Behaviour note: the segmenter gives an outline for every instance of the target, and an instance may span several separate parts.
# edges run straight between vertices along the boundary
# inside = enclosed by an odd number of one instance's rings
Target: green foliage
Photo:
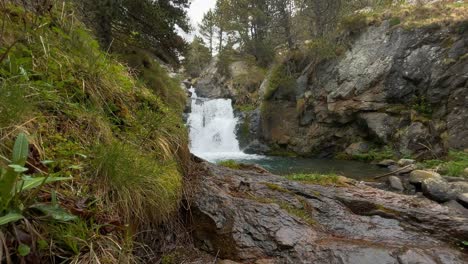
[[[219,52],[218,57],[217,64],[216,64],[217,72],[219,75],[227,77],[231,77],[230,66],[234,59],[237,55],[235,51],[232,49],[228,47],[226,47]]]
[[[216,163],[219,165],[224,167],[233,169],[238,170],[242,168],[242,165],[239,163],[233,160],[226,160],[224,161],[220,161]]]
[[[420,96],[422,97],[418,97],[413,100],[412,109],[426,117],[431,117],[433,112],[433,109],[429,102],[428,102],[424,96]]]
[[[178,54],[184,50],[185,46],[185,42],[178,34],[177,27],[187,32],[190,28],[185,9],[191,4],[188,0],[165,1],[137,0],[108,0],[104,1],[84,0],[74,0],[85,18],[88,26],[94,29],[99,39],[101,44],[105,50],[111,47],[125,47],[129,46],[140,47],[153,50],[161,58],[167,62],[178,63]]]
[[[181,195],[182,179],[181,175],[176,166],[173,162],[161,162],[151,155],[142,149],[127,143],[126,144],[115,142],[109,145],[101,145],[96,148],[95,155],[93,162],[93,169],[95,172],[95,179],[105,191],[105,197],[106,203],[110,206],[115,205],[116,209],[127,223],[131,223],[137,226],[156,224],[165,220],[177,209]]]
[[[294,91],[295,83],[295,79],[288,70],[287,66],[283,64],[276,64],[272,69],[270,74],[268,78],[268,85],[265,91],[264,95],[264,99],[268,101],[272,99],[276,92],[281,89],[286,93],[289,94]]]
[[[122,53],[118,58],[132,66],[132,70],[116,60],[116,56],[102,52],[97,42],[74,14],[76,10],[66,1],[64,5],[54,5],[49,13],[10,4],[0,10],[4,19],[4,37],[0,39],[0,55],[6,51],[5,47],[12,47],[0,63],[0,126],[0,155],[4,156],[13,149],[17,149],[14,160],[21,164],[25,158],[26,143],[14,145],[13,135],[20,131],[29,131],[30,153],[27,166],[6,161],[0,164],[5,165],[0,174],[0,215],[1,231],[9,241],[14,241],[16,236],[7,227],[14,225],[38,241],[43,241],[41,246],[27,244],[32,251],[43,249],[43,255],[60,255],[65,262],[90,263],[99,259],[101,263],[124,263],[133,256],[131,245],[137,228],[122,232],[128,224],[133,227],[143,222],[154,227],[177,210],[182,186],[182,175],[188,159],[187,136],[181,113],[185,102],[185,96],[178,81],[170,77],[150,53],[114,47]],[[128,143],[118,158],[126,167],[107,183],[104,177],[97,177],[111,171],[112,162],[102,162],[110,165],[97,168],[101,157],[106,157],[106,151],[96,151],[117,141]],[[19,253],[14,242],[8,244],[10,254]],[[88,200],[94,202],[83,207],[76,205]],[[49,202],[48,195],[60,197],[60,202],[56,198]],[[105,225],[107,230],[100,230],[98,225]],[[73,178],[72,182],[57,184]],[[69,207],[76,215],[68,214]],[[118,189],[112,182],[120,184]],[[129,174],[128,167],[134,170]],[[32,222],[34,229],[29,229]]]
[[[25,97],[28,88],[17,84],[14,77],[6,80],[0,78],[0,128],[7,127],[13,124],[23,121],[24,117],[30,112],[31,106]]]
[[[342,18],[341,23],[341,27],[345,30],[352,33],[357,33],[366,28],[368,24],[366,14],[359,13],[357,14],[353,14]]]
[[[341,185],[343,184],[342,180],[339,175],[333,174],[326,174],[328,175],[314,173],[304,174],[300,173],[302,174],[292,174],[285,177],[289,180],[302,182],[310,184],[325,185]]]
[[[26,160],[29,154],[29,143],[27,137],[24,133],[20,133],[17,138],[13,147],[12,162],[7,168],[0,168],[0,227],[7,224],[15,222],[24,218],[24,212],[31,208],[37,208],[39,205],[32,200],[26,192],[36,188],[39,188],[48,183],[67,180],[71,178],[64,178],[48,176],[46,177],[33,177],[21,174],[30,170],[24,166],[26,166]],[[60,219],[58,220],[66,221],[73,220],[75,216],[72,216],[62,209],[62,215],[70,217],[66,219]],[[56,209],[60,208],[57,204]],[[49,214],[53,217],[54,217],[54,214]]]
[[[392,27],[400,24],[401,23],[401,19],[398,17],[392,17],[389,22],[389,25]]]
[[[450,176],[459,177],[468,177],[468,175],[464,175],[464,171],[468,166],[468,153],[461,151],[450,151],[447,157],[443,160],[426,160],[421,163],[422,168],[435,169],[442,174]]]
[[[187,74],[194,78],[199,77],[202,72],[205,68],[211,61],[211,53],[209,49],[205,45],[202,39],[196,36],[195,37],[189,47],[186,57],[183,63],[185,70]]]

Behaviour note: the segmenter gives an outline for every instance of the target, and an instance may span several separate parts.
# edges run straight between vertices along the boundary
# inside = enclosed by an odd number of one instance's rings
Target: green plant
[[[222,166],[228,168],[234,169],[238,170],[242,168],[242,165],[239,163],[233,160],[223,160],[225,161],[220,161],[216,163],[220,166]]]
[[[461,151],[449,151],[448,156],[443,160],[428,160],[424,161],[420,164],[423,168],[436,169],[441,173],[450,176],[459,177],[463,177],[463,176],[467,177],[468,175],[463,175],[465,169],[468,168],[468,153]]]
[[[64,221],[74,220],[76,217],[69,214],[56,204],[56,201],[53,200],[51,205],[47,204],[43,204],[33,203],[34,193],[27,193],[34,189],[41,188],[45,184],[60,181],[68,180],[71,178],[59,177],[53,177],[49,175],[45,177],[35,177],[23,174],[29,170],[25,166],[29,151],[29,145],[27,137],[24,133],[20,133],[18,136],[14,145],[12,159],[8,168],[0,168],[0,226],[15,222],[24,218],[26,211],[30,209],[34,208],[50,216],[54,219]]]
[[[413,100],[412,109],[426,117],[431,117],[433,112],[433,110],[431,104],[427,101],[425,96],[420,96],[422,97],[418,97]]]

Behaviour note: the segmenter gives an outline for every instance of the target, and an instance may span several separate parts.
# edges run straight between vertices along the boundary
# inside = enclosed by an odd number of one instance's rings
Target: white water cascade
[[[213,99],[199,98],[196,93],[193,87],[189,90],[192,94],[191,111],[187,121],[190,131],[190,148],[192,153],[202,158],[213,161],[228,159],[247,159],[253,156],[244,153],[240,150],[239,143],[235,134],[235,130],[238,122],[237,118],[235,118],[231,99]]]

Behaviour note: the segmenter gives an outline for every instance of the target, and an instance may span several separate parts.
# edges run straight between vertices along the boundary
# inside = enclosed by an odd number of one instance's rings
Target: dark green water
[[[363,180],[367,181],[371,180],[376,176],[384,174],[389,172],[388,169],[382,168],[376,165],[361,162],[340,160],[320,159],[303,158],[281,157],[259,157],[252,159],[236,159],[238,162],[250,164],[258,164],[275,174],[282,175],[286,175],[294,173],[324,173],[322,174],[334,173],[358,180]]]

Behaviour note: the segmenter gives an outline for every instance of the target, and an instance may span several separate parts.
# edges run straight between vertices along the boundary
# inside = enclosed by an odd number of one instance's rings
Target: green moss
[[[306,203],[308,202],[302,199],[299,199],[299,200],[301,204],[302,208],[298,208],[286,202],[279,202],[278,204],[280,207],[291,215],[293,215],[301,219],[308,224],[312,226],[317,225],[317,221],[312,217],[312,211],[311,207]]]
[[[307,174],[292,174],[285,177],[289,180],[302,182],[310,184],[325,185],[341,185],[343,184],[341,180],[340,176],[339,176],[335,174],[326,174],[311,173]]]
[[[276,184],[270,183],[263,183],[271,190],[276,191],[284,193],[290,193],[292,192]]]
[[[343,152],[339,153],[335,156],[336,159],[345,160],[354,160],[361,161],[365,162],[380,161],[387,159],[395,159],[396,157],[394,150],[390,147],[386,146],[382,148],[374,148],[369,151],[370,152],[359,154],[349,155]]]
[[[251,194],[248,198],[254,201],[264,204],[278,204],[282,210],[286,211],[289,214],[297,217],[302,220],[309,225],[313,226],[317,225],[317,221],[313,218],[312,213],[313,213],[313,209],[306,200],[298,196],[294,196],[299,202],[301,206],[299,208],[286,202],[275,199],[256,196]]]
[[[220,166],[222,166],[228,168],[239,170],[242,168],[242,164],[239,163],[233,160],[223,160],[225,161],[220,161],[216,163]]]

